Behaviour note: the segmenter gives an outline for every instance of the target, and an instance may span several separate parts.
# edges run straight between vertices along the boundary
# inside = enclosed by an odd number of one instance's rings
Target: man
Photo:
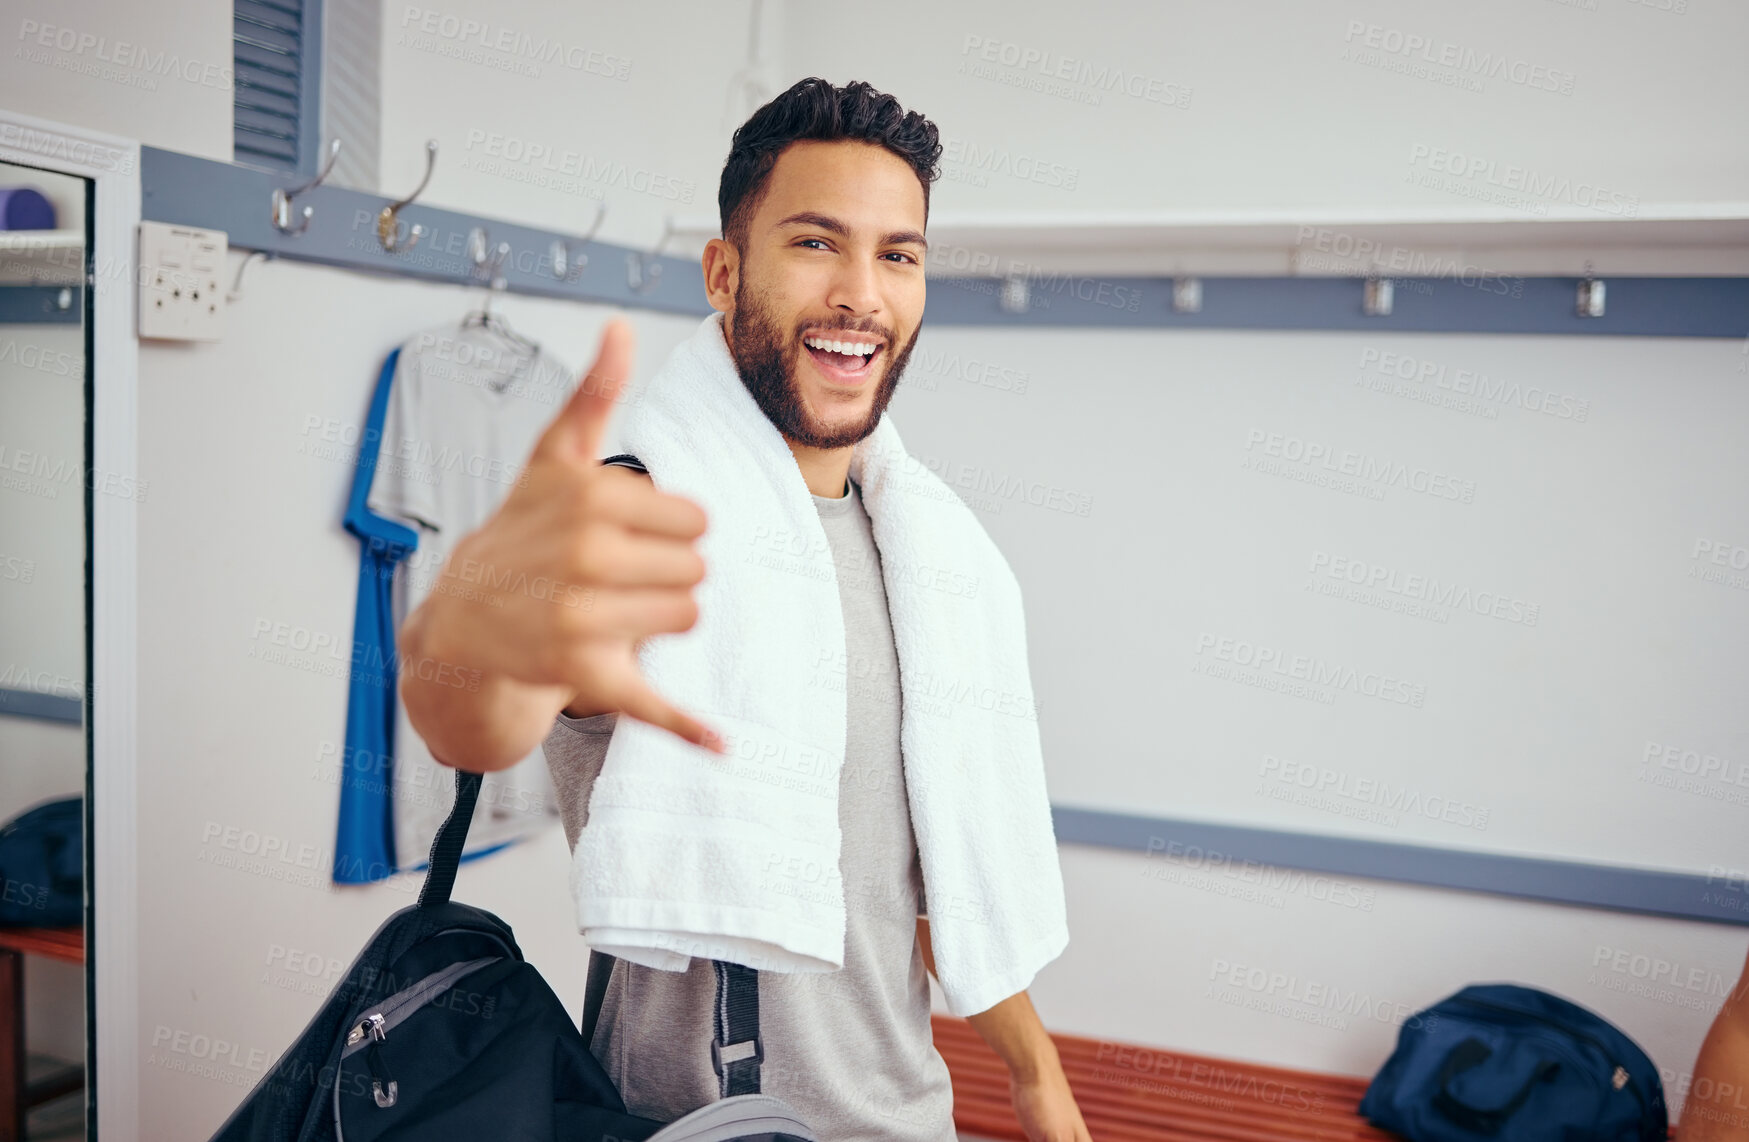
[[[928,971],[935,971],[900,755],[897,659],[870,521],[849,471],[853,445],[875,432],[916,340],[924,311],[927,200],[941,150],[934,125],[861,82],[839,88],[810,77],[771,101],[736,132],[718,195],[724,237],[709,242],[701,259],[706,288],[742,383],[792,451],[833,549],[845,617],[848,730],[839,794],[846,927],[844,968],[832,973],[760,973],[763,1090],[793,1103],[826,1139],[952,1140],[951,1083],[930,1038]],[[597,360],[533,451],[523,479],[491,521],[459,544],[439,586],[400,634],[402,661],[431,660],[480,672],[477,691],[433,684],[440,671],[403,671],[403,695],[412,721],[440,761],[478,771],[512,763],[543,740],[574,848],[614,723],[622,713],[721,751],[715,732],[655,693],[637,672],[636,642],[653,633],[691,630],[698,613],[690,592],[706,572],[693,544],[707,524],[696,503],[657,491],[647,472],[598,464],[602,427],[631,362],[630,331],[610,322]],[[669,1119],[712,1100],[712,1078],[705,1053],[714,983],[710,962],[696,956],[687,972],[667,972],[618,961],[593,1047],[635,1113]],[[1055,1050],[1023,990],[969,1019],[1009,1067],[1012,1104],[1030,1140],[1084,1142],[1090,1139]],[[565,607],[480,586],[524,576],[583,586],[592,605]],[[873,350],[865,362],[821,342]]]
[[[1699,1053],[1688,1089],[1676,1137],[1677,1142],[1749,1142],[1749,959],[1746,959],[1740,978],[1724,1000]]]

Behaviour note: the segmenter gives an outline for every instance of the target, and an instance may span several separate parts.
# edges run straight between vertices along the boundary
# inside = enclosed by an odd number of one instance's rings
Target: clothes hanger
[[[492,310],[492,293],[489,289],[480,307],[468,313],[462,320],[463,327],[480,326],[501,339],[522,355],[532,356],[540,351],[539,343],[517,332],[502,314]]]
[[[481,306],[465,315],[461,323],[463,328],[478,325],[497,336],[522,355],[531,357],[539,352],[539,344],[515,331],[503,315],[492,311],[492,300],[495,293],[505,288],[505,280],[498,272],[510,250],[509,244],[501,242],[488,257],[486,236],[483,228],[476,228],[470,235],[470,254],[477,273],[485,278],[486,291]]]

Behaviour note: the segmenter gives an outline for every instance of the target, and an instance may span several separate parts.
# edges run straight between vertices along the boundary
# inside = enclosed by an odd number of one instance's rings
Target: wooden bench
[[[1052,1036],[1079,1107],[1095,1142],[1274,1142],[1278,1140],[1317,1140],[1321,1142],[1401,1142],[1399,1136],[1370,1126],[1356,1111],[1370,1079],[1307,1072],[1052,1032]],[[953,1081],[955,1125],[961,1132],[986,1138],[1027,1142],[1013,1114],[1006,1067],[965,1019],[933,1014],[935,1044],[947,1064]],[[1676,1136],[1674,1121],[1666,1138]]]
[[[61,929],[23,928],[0,928],[0,1142],[22,1142],[25,1136],[25,1123],[29,1108],[79,1089],[84,1085],[83,1066],[65,1067],[32,1083],[26,1080],[27,1061],[24,1016],[24,955],[33,954],[72,963],[83,963],[85,954],[84,933],[80,927]]]
[[[1275,1142],[1293,1140],[1394,1142],[1396,1136],[1369,1126],[1355,1111],[1369,1079],[1312,1073],[1063,1034],[1051,1034],[1091,1136],[1099,1142]],[[932,1017],[936,1045],[953,1077],[955,1127],[969,1135],[1026,1142],[1012,1111],[1006,1067],[966,1020],[937,1014]]]

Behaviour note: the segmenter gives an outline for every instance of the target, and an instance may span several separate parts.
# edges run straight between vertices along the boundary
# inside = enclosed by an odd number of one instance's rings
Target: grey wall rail
[[[1024,305],[1006,308],[1001,278],[931,276],[927,321],[933,325],[1122,328],[1249,329],[1749,338],[1749,277],[1606,277],[1607,304],[1601,317],[1579,317],[1575,306],[1579,278],[1504,276],[1454,264],[1441,276],[1386,276],[1393,286],[1391,313],[1371,316],[1362,309],[1362,278],[1204,276],[1200,311],[1174,311],[1172,278],[1028,271]],[[427,233],[406,253],[386,252],[376,238],[376,216],[390,197],[323,184],[299,196],[295,205],[315,208],[308,231],[290,236],[272,226],[269,204],[273,190],[298,179],[149,146],[141,148],[142,212],[147,220],[224,230],[232,247],[269,252],[278,257],[434,281],[483,285],[468,256],[468,235],[483,226],[491,246],[506,241],[511,249],[500,272],[508,292],[700,316],[709,313],[697,259],[664,255],[536,227],[413,203],[399,213],[404,225],[421,224]],[[573,281],[558,276],[551,253],[555,240],[569,243],[570,256],[586,251],[588,263]],[[662,269],[647,289],[633,290],[627,268],[633,262]]]
[[[405,228],[417,222],[426,231],[414,247],[398,254],[384,250],[377,236],[377,214],[392,198],[324,184],[296,197],[294,211],[309,204],[314,211],[306,231],[292,236],[273,226],[270,203],[273,190],[300,181],[292,177],[147,146],[141,148],[142,216],[147,220],[226,231],[231,247],[266,252],[277,257],[412,278],[484,287],[485,283],[469,257],[468,236],[477,226],[485,229],[489,246],[507,243],[511,249],[498,271],[507,292],[704,316],[709,310],[697,261],[593,241],[584,247],[580,236],[413,203],[398,213]],[[558,277],[551,251],[555,239],[569,242],[571,254],[588,253],[587,263],[573,281]],[[644,274],[650,288],[638,292],[629,285],[628,259],[643,259],[643,266],[661,265],[660,275]]]
[[[1341,885],[1318,885],[1293,869],[1494,894],[1572,905],[1749,926],[1749,870],[1719,867],[1702,874],[1674,872],[1185,820],[1150,817],[1054,804],[1053,817],[1058,842],[1140,852],[1159,863],[1162,876],[1207,877],[1267,893],[1339,894],[1348,891]]]

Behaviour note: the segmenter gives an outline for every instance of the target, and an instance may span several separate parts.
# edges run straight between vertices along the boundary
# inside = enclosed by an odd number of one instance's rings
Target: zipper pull
[[[371,1043],[366,1049],[367,1065],[373,1076],[372,1091],[376,1105],[380,1108],[388,1108],[394,1106],[398,1097],[398,1083],[389,1077],[379,1054],[380,1045],[386,1040],[385,1018],[379,1013],[375,1013],[368,1018]]]
[[[1616,1066],[1612,1075],[1612,1085],[1614,1090],[1620,1090],[1626,1085],[1630,1078],[1629,1074],[1623,1066]]]
[[[389,1078],[379,1053],[379,1045],[386,1041],[386,1019],[382,1013],[374,1012],[369,1014],[349,1032],[347,1040],[348,1045],[356,1044],[368,1036],[371,1041],[365,1052],[365,1062],[373,1077],[372,1093],[378,1108],[391,1108],[398,1100],[398,1083]]]
[[[364,1039],[374,1029],[380,1030],[386,1019],[381,1013],[370,1013],[360,1022],[350,1030],[346,1042],[348,1046],[355,1045]]]

